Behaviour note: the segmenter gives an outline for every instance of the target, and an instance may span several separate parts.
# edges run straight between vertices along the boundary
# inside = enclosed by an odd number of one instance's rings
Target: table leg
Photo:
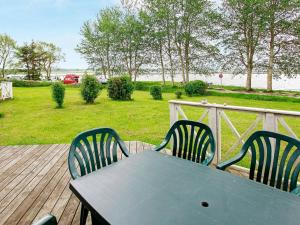
[[[86,222],[89,210],[88,212],[88,209],[85,207],[84,206],[82,203],[81,208],[81,212],[80,221],[80,225],[86,225]]]

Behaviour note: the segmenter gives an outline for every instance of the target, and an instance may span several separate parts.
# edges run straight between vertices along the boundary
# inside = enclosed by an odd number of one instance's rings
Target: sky
[[[0,0],[0,34],[6,33],[15,40],[16,40],[18,45],[22,45],[25,42],[32,42],[30,40],[51,42],[60,47],[65,55],[66,61],[58,64],[57,67],[69,69],[86,69],[88,66],[80,54],[74,50],[80,41],[80,29],[84,22],[88,20],[94,20],[98,12],[103,8],[113,6],[118,4],[119,0]]]

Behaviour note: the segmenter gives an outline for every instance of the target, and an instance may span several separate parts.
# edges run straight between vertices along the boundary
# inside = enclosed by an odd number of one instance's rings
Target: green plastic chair
[[[51,215],[52,214],[48,214],[41,219],[35,223],[33,224],[36,225],[56,225],[58,224],[55,216]]]
[[[70,148],[68,159],[68,164],[72,179],[76,179],[77,178],[85,175],[118,161],[118,148],[121,152],[120,153],[126,157],[128,157],[129,153],[125,144],[114,130],[110,128],[99,128],[80,133],[73,141]],[[88,214],[88,210],[82,204],[81,213],[80,224],[85,225]]]
[[[153,150],[159,151],[165,148],[172,139],[172,155],[180,158],[190,160],[194,162],[203,164],[204,165],[209,165],[212,161],[214,157],[215,151],[215,141],[211,129],[206,125],[198,122],[186,120],[180,120],[175,122],[166,135],[162,143]]]
[[[300,187],[297,188],[297,182],[300,170],[300,141],[285,135],[267,131],[257,131],[250,136],[243,146],[239,154],[235,157],[225,162],[221,163],[217,166],[218,169],[223,170],[232,165],[242,160],[248,151],[251,153],[251,162],[250,166],[249,179],[274,187],[300,195]],[[272,152],[272,142],[275,147]],[[273,154],[273,160],[271,159]]]

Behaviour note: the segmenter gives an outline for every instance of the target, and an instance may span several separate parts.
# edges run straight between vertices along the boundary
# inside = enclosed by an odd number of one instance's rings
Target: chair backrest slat
[[[101,167],[99,156],[99,151],[97,141],[97,136],[95,132],[92,136],[93,138],[93,143],[95,158],[97,169],[100,169]]]
[[[289,181],[293,165],[294,165],[295,161],[299,158],[300,154],[300,152],[298,148],[296,151],[294,151],[287,163],[285,171],[283,187],[283,190],[287,191],[289,187]]]
[[[184,145],[183,147],[184,142],[183,144],[184,141],[183,134],[180,126],[177,130],[178,132],[179,139],[179,143],[178,143],[179,145],[177,149],[176,148],[177,154],[177,156],[180,158],[182,154],[183,149]]]
[[[194,138],[194,126],[192,126],[190,130],[190,138],[189,143],[188,154],[187,159],[190,160],[191,160],[192,150],[193,150]]]
[[[194,144],[193,152],[192,161],[196,161],[197,152],[198,146],[198,144],[200,140],[200,136],[203,130],[201,127],[200,129],[198,129],[195,139]]]
[[[295,168],[293,172],[292,173],[291,179],[290,190],[294,190],[297,186],[298,179],[300,170],[300,162]]]
[[[289,153],[293,147],[293,144],[292,143],[288,143],[288,144],[285,149],[282,155],[281,160],[279,164],[279,166],[277,180],[276,188],[279,188],[280,190],[282,183],[282,179],[285,167],[285,163],[287,159]]]
[[[82,144],[82,143],[79,142],[77,146],[80,151],[81,154],[84,161],[85,167],[88,173],[92,172],[91,171],[90,162],[85,149]]]
[[[95,164],[94,155],[92,151],[91,146],[88,140],[86,139],[88,138],[82,138],[82,140],[84,143],[86,147],[88,155],[91,168],[92,171],[95,171]]]
[[[113,129],[109,128],[99,128],[84,132],[78,135],[73,141],[70,148],[68,160],[69,169],[72,177],[74,180],[78,177],[83,176],[96,170],[111,164],[118,161],[118,156],[117,152],[118,146],[121,151],[127,158],[129,155],[128,151],[124,143]]]
[[[178,146],[177,132],[175,132],[172,134],[173,144],[172,155],[175,156],[177,156],[177,148],[178,150],[177,144]]]
[[[105,152],[104,147],[105,149],[104,143],[105,145],[105,139],[106,133],[101,133],[100,140],[100,144],[99,142],[100,146],[100,155],[102,167],[105,167],[106,165],[106,161]]]
[[[211,129],[206,125],[198,122],[186,120],[180,120],[175,122],[168,132],[165,138],[165,142],[169,143],[170,140],[172,140],[172,155],[181,158],[208,165],[212,162],[215,152],[215,141]]]
[[[108,165],[110,165],[112,163],[111,152],[111,146],[112,136],[109,134],[106,141],[106,156]]]
[[[184,135],[184,150],[182,156],[185,160],[187,157],[187,153],[189,145],[189,136],[188,129],[186,125],[181,126],[183,127]]]
[[[271,176],[270,181],[270,186],[274,187],[275,185],[276,180],[276,176],[278,173],[278,163],[280,148],[281,141],[277,139],[275,145],[275,149],[273,159],[273,163]]]

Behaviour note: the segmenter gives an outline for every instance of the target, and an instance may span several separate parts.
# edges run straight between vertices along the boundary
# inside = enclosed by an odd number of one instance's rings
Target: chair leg
[[[87,217],[89,212],[87,208],[84,207],[84,205],[81,205],[81,210],[80,221],[80,225],[85,225],[86,223]]]

